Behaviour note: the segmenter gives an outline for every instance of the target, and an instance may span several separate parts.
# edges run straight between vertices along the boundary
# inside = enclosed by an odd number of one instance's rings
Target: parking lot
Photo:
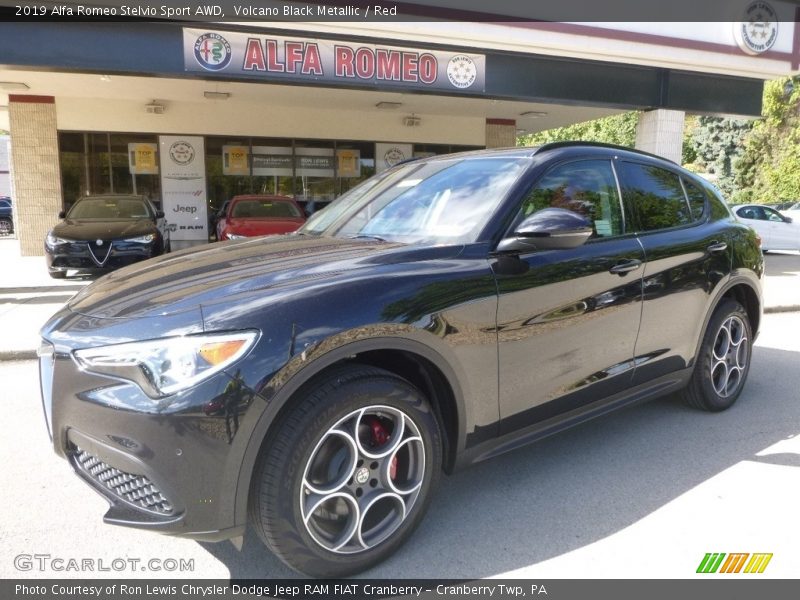
[[[398,554],[364,576],[394,578],[519,577],[528,578],[626,577],[691,578],[706,552],[763,552],[775,555],[762,577],[794,577],[800,567],[796,522],[797,500],[800,495],[800,371],[800,313],[789,311],[799,298],[800,254],[768,255],[767,304],[775,314],[766,314],[746,390],[732,410],[714,415],[688,409],[673,397],[630,408],[445,478],[420,529]],[[294,576],[248,532],[242,553],[228,543],[206,544],[104,525],[105,501],[70,472],[70,467],[51,452],[42,416],[35,360],[0,361],[6,419],[0,449],[6,461],[0,480],[6,515],[0,528],[5,543],[0,550],[0,574],[4,577],[215,577],[228,578],[285,577]],[[42,320],[85,283],[84,279],[49,283],[35,273],[36,259],[22,259],[14,278],[4,277],[0,295],[0,325],[32,341]],[[84,570],[63,570],[75,558]],[[186,566],[183,572],[168,570],[173,561]]]

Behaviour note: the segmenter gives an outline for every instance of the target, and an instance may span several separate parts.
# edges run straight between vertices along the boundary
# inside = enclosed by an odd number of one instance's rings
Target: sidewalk
[[[35,358],[35,352],[39,345],[38,332],[42,325],[74,295],[90,282],[90,278],[76,277],[63,280],[50,279],[43,257],[20,257],[19,244],[16,239],[0,238],[0,333],[0,360],[15,360]]]
[[[18,241],[14,239],[0,238],[0,341],[0,360],[19,360],[35,358],[35,352],[39,344],[39,328],[66,302],[93,279],[84,277],[71,277],[65,280],[54,280],[49,277],[43,257],[20,257]],[[800,253],[771,254],[766,256],[767,266],[767,275],[764,287],[765,313],[800,311]]]

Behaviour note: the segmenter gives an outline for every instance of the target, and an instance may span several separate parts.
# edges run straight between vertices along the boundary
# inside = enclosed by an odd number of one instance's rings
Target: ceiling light
[[[111,81],[111,77],[108,75],[101,75],[100,77],[100,81],[105,82],[107,82],[106,83]]]
[[[547,116],[548,114],[547,112],[539,111],[525,111],[527,112],[520,113],[519,117],[520,116],[522,117],[533,118],[539,118]]]
[[[399,108],[403,104],[400,102],[395,102],[383,101],[378,103],[374,106],[379,109],[386,109],[390,110]]]
[[[212,100],[227,100],[231,94],[227,92],[204,91],[204,98]]]
[[[150,103],[145,105],[145,109],[147,113],[152,114],[163,114],[165,110],[165,105],[158,102],[154,100],[154,101]]]
[[[27,90],[31,88],[28,85],[22,82],[0,82],[0,89],[7,91]]]
[[[403,118],[403,125],[409,127],[419,126],[421,123],[421,119],[413,114],[411,116],[407,116]]]

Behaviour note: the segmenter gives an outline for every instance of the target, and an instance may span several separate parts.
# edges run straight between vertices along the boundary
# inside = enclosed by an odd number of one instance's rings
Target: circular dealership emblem
[[[355,473],[355,479],[358,484],[361,485],[365,484],[369,478],[369,471],[366,467],[362,467]]]
[[[475,81],[477,77],[477,68],[474,62],[469,56],[463,55],[458,55],[451,58],[447,66],[447,76],[451,84],[456,88],[463,89],[470,87]]]
[[[198,37],[194,45],[194,54],[197,61],[202,68],[212,71],[218,71],[224,69],[230,62],[232,56],[230,43],[222,36],[216,33],[205,33]]]
[[[170,146],[169,155],[174,162],[179,165],[188,165],[194,159],[195,151],[190,143],[183,141],[177,141]]]
[[[737,43],[744,52],[754,55],[762,53],[772,48],[777,38],[778,30],[778,22],[776,13],[769,3],[760,0],[750,4],[744,11],[742,22],[734,24],[734,32]]]
[[[405,153],[399,148],[395,147],[392,147],[386,151],[384,155],[384,162],[387,167],[391,167],[402,161],[406,159]]]

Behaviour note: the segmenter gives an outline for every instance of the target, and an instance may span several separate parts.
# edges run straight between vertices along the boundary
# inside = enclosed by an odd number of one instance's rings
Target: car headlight
[[[248,236],[237,234],[233,234],[229,233],[227,234],[226,235],[227,239],[232,240],[243,239],[247,237]]]
[[[191,335],[83,349],[74,352],[75,359],[81,368],[88,372],[134,382],[151,398],[162,398],[195,385],[234,363],[247,353],[258,338],[258,333],[253,330],[235,333]]]
[[[52,247],[63,244],[69,243],[71,241],[53,235],[53,233],[49,232],[46,237],[45,242],[47,246]]]
[[[123,239],[124,242],[139,243],[145,244],[150,243],[155,239],[155,234],[147,234],[147,235],[130,238]]]

